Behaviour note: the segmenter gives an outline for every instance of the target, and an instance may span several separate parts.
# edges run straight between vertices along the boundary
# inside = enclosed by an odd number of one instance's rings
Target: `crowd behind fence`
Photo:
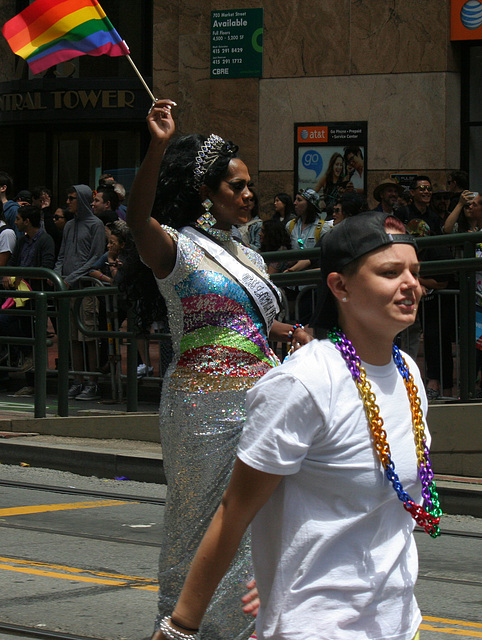
[[[68,289],[59,275],[47,268],[0,267],[0,276],[18,276],[28,279],[35,279],[43,283],[39,290],[27,291],[0,290],[1,298],[13,297],[32,299],[32,305],[25,309],[13,307],[1,312],[31,318],[31,337],[0,336],[0,345],[7,348],[7,357],[0,366],[0,372],[6,374],[19,370],[11,363],[10,352],[11,348],[26,347],[33,348],[33,365],[35,374],[34,397],[34,417],[46,417],[47,379],[57,379],[57,412],[58,416],[68,416],[69,410],[68,388],[70,379],[76,373],[107,378],[111,401],[125,400],[127,411],[136,412],[138,407],[138,341],[146,339],[151,350],[156,344],[158,367],[158,374],[149,378],[155,383],[161,383],[169,355],[170,336],[167,332],[158,328],[146,335],[136,332],[133,313],[128,313],[127,320],[119,326],[116,310],[122,294],[114,286],[99,286],[99,282],[92,278],[83,289]],[[482,271],[482,258],[474,258],[476,244],[482,242],[482,232],[422,238],[417,241],[420,247],[446,245],[462,248],[463,257],[456,259],[422,263],[421,274],[457,273],[458,288],[436,292],[439,306],[442,296],[450,296],[454,309],[456,329],[453,342],[455,369],[455,385],[458,400],[465,402],[475,399],[476,366],[475,347],[476,338],[475,321],[476,306],[475,297],[475,271]],[[73,301],[76,320],[81,331],[85,336],[107,344],[107,366],[103,372],[99,371],[99,348],[97,362],[88,366],[92,371],[76,372],[71,368],[70,313],[71,300]],[[283,307],[280,316],[285,322],[297,322],[299,308],[303,298],[310,298],[313,307],[316,303],[316,287],[320,272],[314,269],[302,272],[277,274],[271,277],[280,287],[301,286],[297,297],[291,304],[283,295]],[[83,325],[81,306],[82,299],[91,296],[104,302],[106,327],[90,330]],[[273,252],[263,255],[268,262],[297,258],[317,259],[318,249]],[[55,368],[49,367],[49,350],[57,347]],[[282,358],[286,355],[286,345],[274,345]],[[424,352],[421,348],[419,363],[424,374]],[[56,340],[49,336],[49,327],[54,327]],[[439,323],[444,321],[439,313]],[[443,372],[440,376],[443,385]]]

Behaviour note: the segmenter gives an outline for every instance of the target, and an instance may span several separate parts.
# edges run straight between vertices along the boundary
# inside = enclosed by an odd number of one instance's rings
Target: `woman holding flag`
[[[188,135],[171,141],[175,128],[170,110],[176,105],[171,100],[158,100],[147,117],[151,140],[148,151],[131,189],[127,219],[142,258],[152,269],[161,292],[167,302],[174,357],[163,384],[161,403],[161,438],[168,489],[167,509],[164,517],[159,576],[160,583],[158,629],[163,617],[172,611],[197,547],[218,505],[232,469],[245,416],[244,407],[246,390],[279,362],[268,346],[268,340],[308,342],[310,337],[302,328],[277,322],[278,292],[269,280],[261,256],[232,239],[232,226],[247,222],[250,213],[251,181],[247,167],[236,155],[237,147],[217,136]],[[245,537],[233,563],[219,587],[203,624],[202,637],[211,640],[224,638],[247,640],[252,627],[251,619],[242,613],[240,603],[247,581],[252,577],[249,539]]]

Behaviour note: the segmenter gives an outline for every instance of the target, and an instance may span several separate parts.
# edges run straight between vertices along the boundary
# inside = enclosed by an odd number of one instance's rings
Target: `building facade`
[[[447,171],[460,168],[470,171],[471,187],[482,191],[482,106],[481,93],[482,55],[478,28],[472,29],[467,41],[451,41],[451,0],[311,0],[230,0],[202,2],[189,0],[127,2],[123,0],[101,0],[104,10],[129,46],[133,58],[156,96],[172,98],[178,105],[175,115],[178,132],[215,132],[238,144],[256,185],[262,207],[269,207],[275,192],[293,193],[296,174],[294,123],[365,122],[367,127],[367,194],[369,201],[375,185],[387,175],[425,173],[444,188]],[[14,176],[16,190],[42,184],[51,185],[59,198],[69,183],[87,182],[93,186],[102,171],[112,171],[128,188],[147,142],[144,120],[151,101],[125,58],[81,57],[32,77],[25,62],[13,55],[3,37],[0,43],[0,167]],[[263,68],[261,77],[231,78],[211,77],[211,11],[248,9],[263,8]],[[29,4],[25,0],[0,0],[0,20],[2,24]]]

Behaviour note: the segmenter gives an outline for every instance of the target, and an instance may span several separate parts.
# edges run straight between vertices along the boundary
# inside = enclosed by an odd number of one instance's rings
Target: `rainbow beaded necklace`
[[[407,365],[397,346],[393,344],[393,359],[404,382],[409,398],[417,457],[418,472],[422,486],[423,506],[416,504],[409,494],[405,491],[395,470],[395,465],[392,460],[386,432],[383,428],[383,420],[380,415],[375,396],[366,377],[366,373],[352,343],[341,330],[335,328],[328,332],[328,337],[339,351],[344,359],[357,387],[361,397],[371,432],[375,450],[387,477],[405,508],[415,520],[430,536],[434,538],[440,535],[439,523],[442,512],[436,488],[428,449],[425,438],[423,416],[418,395],[418,390],[410,373]]]

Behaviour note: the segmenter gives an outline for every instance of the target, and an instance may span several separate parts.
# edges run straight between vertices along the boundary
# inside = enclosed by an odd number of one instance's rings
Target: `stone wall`
[[[290,0],[244,1],[243,8],[264,6],[264,70],[262,79],[210,80],[210,10],[240,8],[239,1],[225,0],[222,4],[189,0],[175,0],[168,5],[156,2],[154,37],[154,83],[156,95],[167,95],[178,102],[178,129],[182,132],[215,132],[236,142],[257,186],[263,208],[269,207],[274,194],[281,190],[291,192],[293,188],[293,123],[299,121],[368,120],[368,196],[379,180],[394,172],[410,173],[425,172],[443,186],[447,170],[459,167],[460,127],[460,93],[458,67],[449,39],[449,0],[392,0],[382,3],[377,0],[327,0],[323,2]]]

